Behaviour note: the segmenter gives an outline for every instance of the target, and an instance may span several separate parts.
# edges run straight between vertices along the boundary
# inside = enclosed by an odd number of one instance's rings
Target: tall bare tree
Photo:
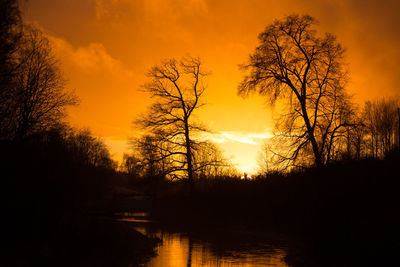
[[[248,64],[242,66],[246,74],[238,89],[238,93],[245,96],[253,92],[257,92],[262,95],[268,96],[272,104],[280,98],[287,101],[287,112],[282,118],[278,132],[291,140],[291,154],[284,158],[294,161],[304,157],[309,151],[313,156],[313,163],[319,167],[328,161],[329,145],[334,140],[335,132],[349,124],[343,115],[344,109],[348,103],[344,88],[346,81],[346,73],[344,61],[344,50],[333,35],[328,33],[323,36],[318,36],[314,27],[317,22],[310,16],[291,15],[281,21],[277,20],[266,28],[259,36],[260,44],[251,56]]]
[[[161,141],[168,144],[163,157],[167,157],[173,160],[174,171],[171,175],[178,177],[183,171],[187,178],[191,190],[193,190],[194,167],[193,164],[193,152],[196,148],[198,144],[193,137],[197,132],[205,130],[193,119],[196,110],[202,106],[201,98],[206,88],[203,83],[203,78],[208,74],[203,71],[200,58],[186,57],[179,61],[173,59],[165,61],[151,69],[148,73],[150,81],[143,86],[144,90],[149,93],[155,100],[148,113],[136,122],[145,129],[157,134]]]

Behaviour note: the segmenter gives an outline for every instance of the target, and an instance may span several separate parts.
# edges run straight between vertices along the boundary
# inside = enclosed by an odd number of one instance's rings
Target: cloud
[[[143,1],[121,0],[96,0],[96,19],[108,27],[113,24],[116,30],[124,29],[128,31],[134,30],[136,34],[146,38],[147,33],[151,32],[152,38],[162,42],[169,43],[175,40],[179,43],[186,43],[192,41],[197,36],[191,30],[194,25],[202,29],[204,21],[208,13],[208,6],[205,0],[149,0]]]
[[[241,143],[256,145],[257,144],[249,135],[241,133],[235,132],[221,132],[221,136],[227,140],[236,142]]]
[[[117,136],[121,139],[126,138],[131,127],[131,122],[136,115],[143,111],[146,105],[145,101],[141,101],[143,94],[136,90],[140,85],[139,75],[123,64],[121,60],[112,56],[103,44],[99,42],[91,42],[86,45],[74,47],[71,43],[62,38],[47,34],[47,36],[51,43],[55,55],[59,60],[62,71],[68,82],[67,87],[73,89],[81,100],[80,105],[77,107],[69,110],[69,116],[71,124],[76,127],[89,126],[95,134],[103,136]],[[115,127],[110,127],[110,124],[115,125]]]
[[[125,67],[120,60],[114,58],[107,52],[105,47],[101,43],[93,42],[85,46],[75,48],[64,39],[48,35],[47,36],[53,47],[53,49],[57,57],[61,60],[63,64],[71,65],[74,67],[78,68],[82,71],[89,72],[105,72],[112,75],[132,77],[133,76],[133,72]]]
[[[273,136],[270,132],[266,132],[264,133],[251,133],[248,135],[252,138],[259,139],[267,139],[273,137]]]
[[[244,144],[255,145],[261,144],[263,140],[267,139],[272,137],[272,134],[268,131],[263,132],[259,133],[247,133],[231,131],[222,131],[218,133],[207,133],[204,139],[208,139],[216,143],[221,143],[219,144],[230,142],[240,143]]]
[[[205,0],[149,0],[143,1],[121,0],[95,0],[96,19],[102,19],[111,16],[114,18],[122,17],[120,15],[127,12],[132,13],[138,13],[139,10],[144,17],[152,19],[155,18],[161,18],[169,17],[172,19],[178,19],[183,16],[189,15],[193,15],[193,13],[208,13],[208,6]],[[165,26],[165,22],[162,22]]]
[[[95,3],[96,19],[100,20],[101,19],[105,16],[109,14],[110,12],[110,7],[109,5],[117,1],[113,1],[97,0],[96,0]]]

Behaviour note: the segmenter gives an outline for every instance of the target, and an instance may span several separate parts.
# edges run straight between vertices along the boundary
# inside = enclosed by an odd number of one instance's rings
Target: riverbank
[[[400,168],[398,155],[385,160],[369,160],[342,162],[327,167],[286,174],[277,174],[252,180],[242,180],[226,178],[197,181],[195,194],[188,196],[184,190],[176,190],[169,195],[164,194],[156,200],[152,212],[153,219],[165,227],[175,227],[189,231],[194,228],[217,229],[241,229],[247,231],[281,233],[295,240],[289,247],[287,261],[295,266],[398,266],[397,252],[400,248],[400,230],[400,211],[397,205],[400,201],[398,190],[400,182],[397,178]]]
[[[98,218],[88,218],[87,220],[64,226],[56,231],[52,232],[50,236],[44,236],[21,238],[11,240],[8,244],[7,248],[1,249],[1,264],[5,266],[137,266],[146,262],[155,255],[155,248],[160,240],[147,237],[135,230],[128,224],[121,222],[117,222],[110,219]]]

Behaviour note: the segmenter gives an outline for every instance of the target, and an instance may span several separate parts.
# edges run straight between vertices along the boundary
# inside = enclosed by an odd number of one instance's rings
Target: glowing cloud
[[[203,135],[202,139],[209,139],[214,142],[217,143],[235,142],[245,144],[256,145],[262,143],[262,140],[267,139],[272,137],[272,134],[268,131],[260,133],[248,133],[232,131],[222,131],[218,133],[207,133],[204,137]]]
[[[79,68],[81,70],[88,72],[106,72],[113,75],[133,77],[133,72],[130,70],[124,67],[122,63],[108,54],[104,46],[100,43],[95,42],[91,43],[87,46],[74,49],[70,43],[63,39],[55,37],[51,35],[47,34],[47,38],[49,39],[52,44],[55,53],[57,57],[61,59],[63,64],[69,64]]]

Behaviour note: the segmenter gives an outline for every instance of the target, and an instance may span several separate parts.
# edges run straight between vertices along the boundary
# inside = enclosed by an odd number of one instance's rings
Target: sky
[[[182,57],[188,55],[200,57],[206,70],[212,73],[206,78],[207,88],[205,99],[207,105],[198,112],[197,118],[213,131],[210,138],[218,144],[226,156],[243,172],[254,173],[257,168],[257,159],[262,145],[272,134],[275,120],[278,116],[277,111],[267,105],[265,99],[255,95],[244,99],[237,95],[237,87],[244,75],[237,66],[246,62],[258,43],[257,36],[273,21],[294,13],[311,15],[319,21],[318,32],[322,34],[328,32],[337,36],[337,40],[345,47],[350,77],[348,91],[360,107],[366,101],[381,97],[399,96],[400,90],[397,82],[400,72],[400,1],[350,0],[283,0],[277,1],[259,0],[58,0],[29,0],[23,7],[25,20],[38,26],[46,33],[60,62],[63,73],[68,82],[67,88],[80,97],[80,106],[69,109],[69,121],[74,127],[89,127],[95,135],[101,137],[108,145],[115,159],[120,160],[123,152],[129,152],[128,139],[138,134],[132,123],[139,116],[144,113],[151,103],[149,96],[139,90],[146,81],[146,72],[153,66],[166,59]]]

